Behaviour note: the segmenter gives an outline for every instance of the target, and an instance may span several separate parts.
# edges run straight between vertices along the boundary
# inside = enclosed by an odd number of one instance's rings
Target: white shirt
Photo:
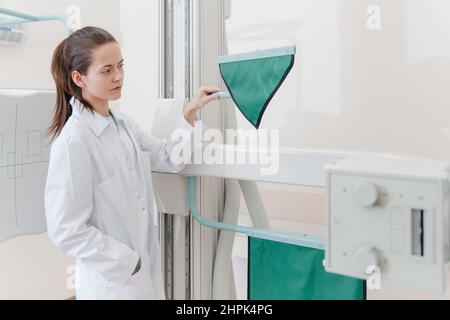
[[[51,241],[67,255],[77,258],[76,293],[78,299],[165,299],[164,293],[158,237],[153,227],[154,215],[153,189],[151,171],[174,173],[181,171],[185,166],[173,163],[169,155],[176,142],[157,139],[141,129],[132,119],[122,113],[111,111],[118,125],[101,115],[86,108],[75,97],[71,101],[73,113],[52,146],[45,195],[45,200],[48,234]],[[194,128],[181,116],[176,128],[186,130],[190,136]],[[141,271],[131,277],[140,257],[141,259]]]

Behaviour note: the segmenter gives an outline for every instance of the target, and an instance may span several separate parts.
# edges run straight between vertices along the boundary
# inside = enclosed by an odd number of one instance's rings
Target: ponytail
[[[71,79],[70,73],[67,72],[68,68],[65,57],[65,50],[68,39],[66,37],[56,48],[53,55],[51,70],[56,86],[56,105],[54,110],[52,122],[48,130],[53,139],[59,134],[69,118],[71,116],[72,112],[70,105],[70,100],[72,96],[69,88]]]

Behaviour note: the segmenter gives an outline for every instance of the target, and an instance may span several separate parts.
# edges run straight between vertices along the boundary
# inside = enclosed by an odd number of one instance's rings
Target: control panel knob
[[[374,266],[378,266],[379,264],[379,256],[377,250],[372,246],[368,245],[360,247],[357,251],[356,251],[354,256],[356,265],[357,265],[358,269],[359,269],[365,273],[367,273],[369,268]]]
[[[356,202],[360,205],[367,208],[375,206],[378,201],[380,196],[380,192],[376,185],[367,182],[365,183],[358,184],[355,190],[354,195]]]

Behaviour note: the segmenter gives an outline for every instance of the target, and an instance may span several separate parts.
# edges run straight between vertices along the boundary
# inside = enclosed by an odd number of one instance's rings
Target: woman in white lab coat
[[[153,223],[155,214],[154,209],[151,170],[176,173],[184,169],[184,164],[175,162],[170,155],[175,143],[157,139],[143,131],[130,117],[109,108],[109,101],[120,99],[124,78],[123,57],[118,43],[112,35],[100,28],[86,27],[74,33],[55,48],[52,64],[52,72],[57,88],[57,100],[53,118],[49,131],[56,138],[52,146],[45,195],[45,202],[48,232],[51,241],[67,255],[76,258],[76,299],[165,299],[158,239]],[[201,88],[199,94],[185,108],[176,128],[185,131],[188,137],[192,134],[197,111],[210,102],[218,99],[218,88]]]

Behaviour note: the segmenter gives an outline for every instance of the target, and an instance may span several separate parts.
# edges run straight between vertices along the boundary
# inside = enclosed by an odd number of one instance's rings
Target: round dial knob
[[[362,183],[357,186],[354,193],[354,197],[357,203],[362,206],[365,207],[371,207],[375,206],[379,199],[380,195],[379,189],[374,184],[370,183],[366,182],[368,183]]]
[[[356,251],[354,256],[355,262],[360,270],[364,272],[365,273],[367,273],[370,267],[379,265],[379,256],[377,251],[374,247],[369,245],[366,245],[361,247]]]

